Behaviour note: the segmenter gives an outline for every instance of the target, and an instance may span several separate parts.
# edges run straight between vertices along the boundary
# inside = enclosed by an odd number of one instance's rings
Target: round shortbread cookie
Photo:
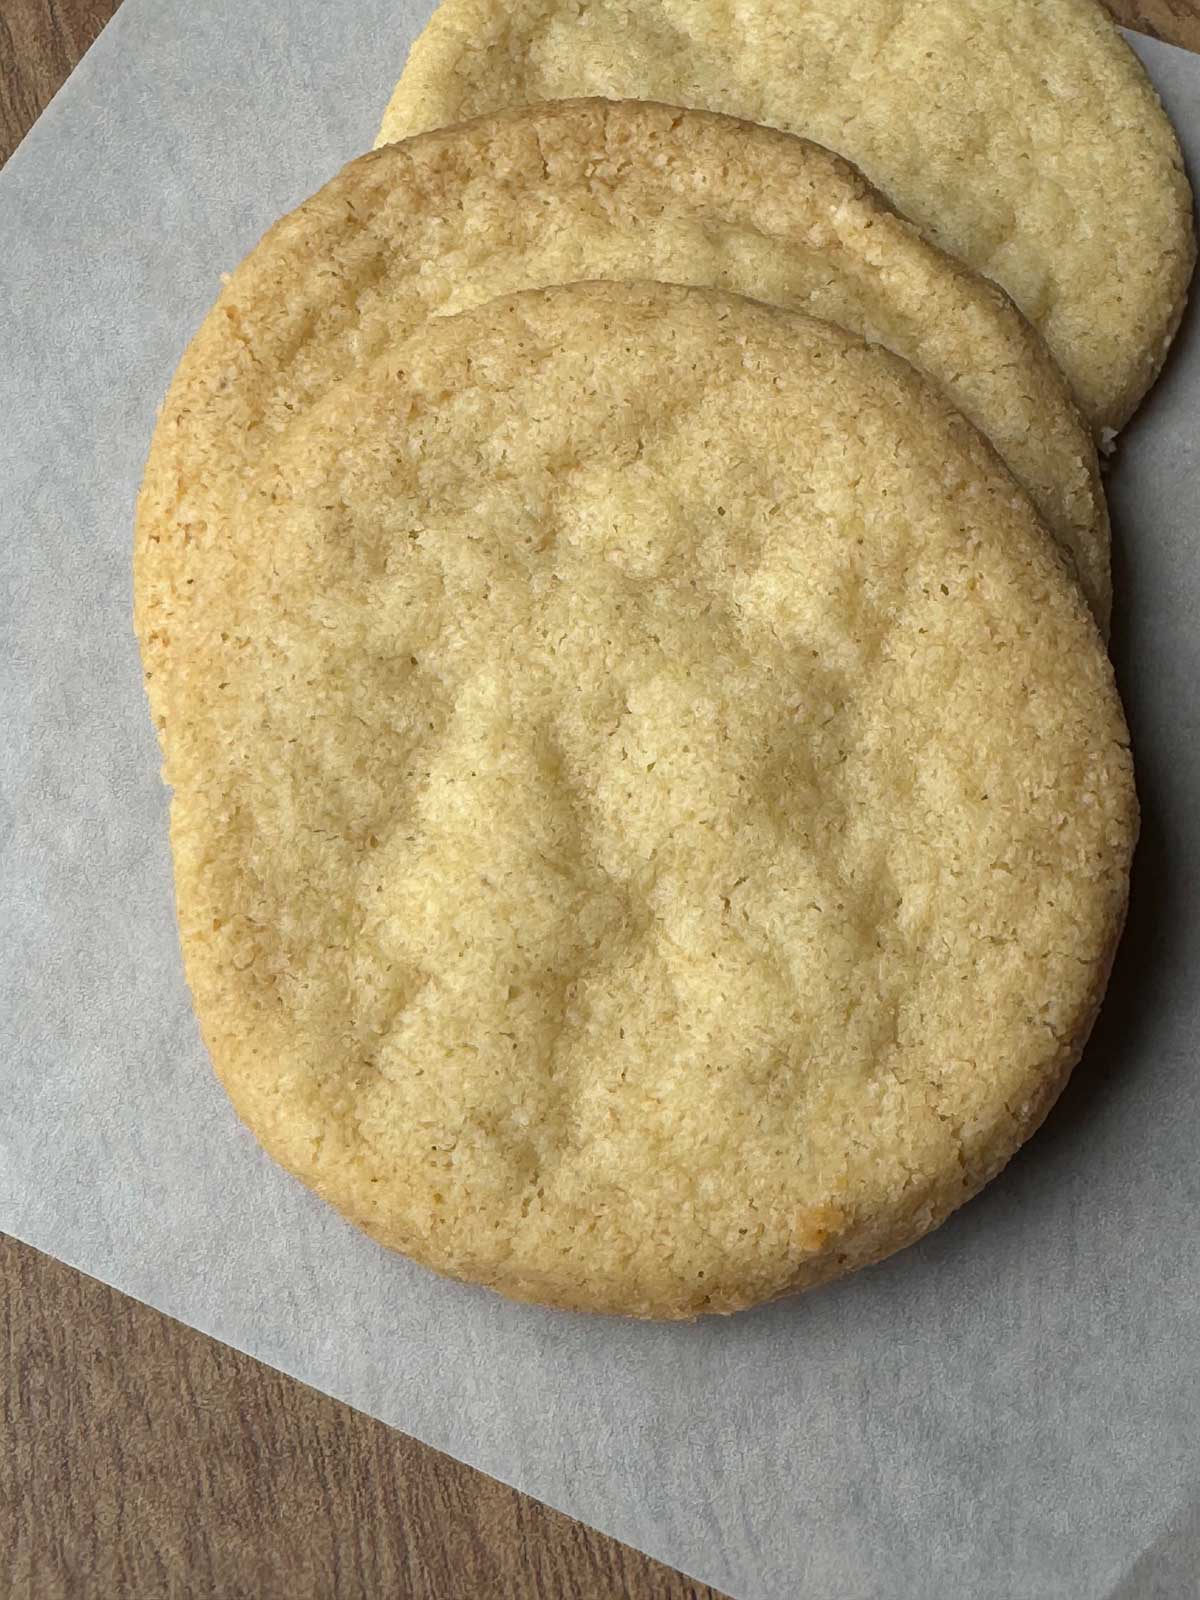
[[[1100,436],[1121,427],[1155,377],[1179,321],[1194,258],[1191,196],[1174,132],[1139,62],[1096,0],[751,0],[735,8],[703,0],[444,0],[414,48],[383,120],[381,140],[390,140],[517,104],[583,95],[648,99],[724,112],[813,138],[855,162],[932,240],[1002,286],[1042,332]]]
[[[203,1034],[234,1106],[273,1156],[377,1239],[445,1272],[545,1303],[668,1318],[735,1309],[834,1277],[918,1238],[988,1180],[1041,1120],[1077,1058],[1101,997],[1123,917],[1137,812],[1124,721],[1098,631],[1027,501],[976,431],[905,364],[827,324],[712,291],[607,283],[530,292],[439,320],[343,374],[267,448],[226,417],[191,479],[179,473],[175,436],[199,424],[188,383],[167,398],[138,507],[135,617],[169,785],[181,942]],[[251,365],[225,373],[251,414],[274,380]]]
[[[732,290],[834,321],[888,347],[922,369],[993,443],[1070,558],[1102,628],[1107,626],[1111,598],[1107,510],[1090,433],[1041,340],[1000,291],[924,241],[847,163],[807,141],[725,117],[646,104],[594,101],[547,104],[423,136],[356,161],[271,232],[236,273],[188,360],[196,375],[192,406],[215,426],[229,425],[223,410],[245,404],[244,387],[213,395],[228,365],[265,367],[274,392],[252,389],[268,430],[293,416],[348,369],[432,315],[462,310],[504,293],[581,279],[649,278]],[[182,471],[198,445],[194,428],[180,439]]]

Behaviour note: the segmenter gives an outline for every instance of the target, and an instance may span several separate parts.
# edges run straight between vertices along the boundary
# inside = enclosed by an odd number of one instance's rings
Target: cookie
[[[206,433],[195,365],[167,397],[138,506],[135,616],[172,799],[171,833],[185,965],[206,1044],[237,1110],[273,1157],[377,1239],[443,1272],[543,1303],[660,1318],[732,1311],[848,1272],[921,1236],[987,1181],[1040,1122],[1077,1058],[1099,1003],[1123,917],[1137,812],[1124,721],[1099,633],[1028,502],[976,431],[905,363],[827,324],[714,291],[611,283],[530,291],[441,319],[348,365],[284,426],[265,421],[278,376],[250,360],[221,374],[242,400]],[[325,354],[319,322],[278,301],[279,337],[298,367]],[[205,444],[181,473],[179,435]],[[331,271],[326,320],[344,312]]]
[[[269,235],[235,276],[197,346],[206,406],[238,405],[242,390],[211,396],[228,363],[244,362],[248,345],[276,388],[262,403],[268,428],[314,399],[318,387],[429,316],[465,309],[501,293],[577,279],[649,278],[725,288],[833,320],[890,348],[924,370],[993,443],[1070,558],[1103,628],[1111,606],[1107,512],[1089,432],[1041,341],[1000,292],[924,241],[848,164],[806,141],[724,117],[634,102],[545,104],[417,138],[355,162]],[[305,339],[292,359],[294,329]]]
[[[1143,69],[1095,0],[749,0],[735,9],[703,0],[487,0],[443,0],[412,52],[383,122],[381,139],[390,140],[515,104],[582,95],[653,99],[724,112],[807,136],[847,157],[937,244],[1004,288],[1044,336],[1100,436],[1120,427],[1154,379],[1179,321],[1194,257],[1190,192],[1173,130]]]

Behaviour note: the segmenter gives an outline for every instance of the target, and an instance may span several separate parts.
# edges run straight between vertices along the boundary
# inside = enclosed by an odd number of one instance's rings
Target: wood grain
[[[1108,9],[1123,26],[1160,38],[1169,43],[1200,52],[1200,0],[1106,0]]]
[[[379,1596],[407,1600],[509,1597],[513,1600],[720,1600],[714,1592],[422,1445],[11,1240],[0,1239],[0,1589],[6,1600],[72,1600],[81,1596],[254,1596],[261,1600]]]
[[[350,1597],[372,1595],[428,1600],[509,1596],[514,1600],[720,1600],[714,1592],[11,1240],[0,1239],[0,1588],[7,1600],[72,1600],[76,1596]],[[117,7],[120,0],[0,0],[0,165]],[[1110,8],[1121,23],[1200,52],[1200,0],[1111,0]]]
[[[5,160],[113,14],[121,0],[0,0],[0,166]]]

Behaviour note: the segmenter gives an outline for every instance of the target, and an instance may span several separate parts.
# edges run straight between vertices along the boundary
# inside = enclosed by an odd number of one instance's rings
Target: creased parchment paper
[[[129,0],[0,178],[0,607],[3,732],[0,742],[0,1228],[738,1596],[818,1600],[1122,1600],[1193,1594],[1200,1554],[1200,1166],[1200,324],[1191,318],[1160,389],[1122,441],[1111,482],[1119,544],[1115,644],[1136,742],[1145,818],[1131,921],[1098,1034],[1052,1122],[991,1189],[922,1245],[855,1279],[755,1314],[690,1326],[647,1326],[530,1310],[438,1279],[371,1245],[267,1161],[227,1107],[199,1043],[177,954],[166,839],[166,803],[130,625],[130,516],[153,416],[176,360],[227,270],[275,217],[372,141],[379,113],[425,12],[397,0]],[[1142,41],[1141,50],[1200,168],[1200,58]]]

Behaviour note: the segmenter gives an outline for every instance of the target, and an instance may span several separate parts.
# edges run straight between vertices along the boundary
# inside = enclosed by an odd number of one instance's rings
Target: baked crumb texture
[[[444,0],[416,44],[383,120],[382,142],[516,104],[582,95],[656,100],[728,113],[803,135],[844,154],[937,244],[1004,288],[1045,337],[1096,430],[1120,428],[1154,380],[1178,324],[1194,259],[1191,196],[1175,134],[1144,71],[1101,6],[1090,0],[753,0],[734,7],[708,0]]]
[[[650,285],[576,285],[508,296],[388,342],[357,268],[379,249],[345,206],[344,254],[311,259],[327,292],[240,300],[236,275],[167,397],[138,506],[136,620],[169,783],[179,915],[187,971],[206,1043],[237,1110],[274,1157],[373,1236],[440,1271],[550,1304],[665,1318],[733,1310],[837,1276],[920,1237],[990,1178],[1041,1120],[1077,1058],[1099,1002],[1122,921],[1137,817],[1125,725],[1097,628],[1028,502],[976,431],[903,362],[828,325],[717,292]]]
[[[222,404],[247,410],[247,421],[270,427],[312,402],[348,371],[435,315],[468,309],[500,294],[582,279],[650,279],[727,289],[824,318],[891,349],[919,368],[986,435],[1032,499],[1076,572],[1103,628],[1107,626],[1111,596],[1108,516],[1090,433],[1044,343],[1000,291],[924,241],[849,164],[807,141],[721,116],[641,103],[591,100],[526,108],[412,139],[355,162],[271,233],[238,273],[191,359],[211,375],[248,338],[265,371],[247,393],[241,380]]]

